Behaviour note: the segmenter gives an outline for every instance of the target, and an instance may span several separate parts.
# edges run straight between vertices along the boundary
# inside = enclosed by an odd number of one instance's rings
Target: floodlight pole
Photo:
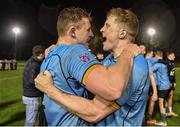
[[[14,46],[14,59],[16,59],[16,43],[17,37],[17,33],[15,33]]]
[[[16,44],[17,38],[19,33],[21,32],[19,27],[15,27],[11,30],[13,31],[15,35],[14,42],[14,59],[16,59]]]

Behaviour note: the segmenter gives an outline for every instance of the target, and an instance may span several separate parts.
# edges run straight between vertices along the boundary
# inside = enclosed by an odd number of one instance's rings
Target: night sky
[[[178,61],[180,61],[180,25],[180,0],[0,0],[0,45],[0,59],[13,58],[15,37],[14,33],[12,31],[13,26],[19,26],[22,30],[21,34],[17,36],[16,44],[17,54],[17,59],[25,60],[31,56],[31,50],[34,45],[39,44],[46,46],[46,47],[53,43],[56,43],[57,38],[56,25],[57,16],[59,11],[63,8],[69,6],[76,6],[84,8],[88,10],[92,14],[93,18],[93,30],[95,35],[99,33],[99,29],[103,26],[104,20],[105,22],[106,11],[114,7],[119,7],[133,10],[139,18],[140,26],[140,30],[136,41],[139,43],[155,45],[156,47],[160,47],[164,49],[172,49],[175,51]],[[150,43],[150,38],[146,32],[149,27],[153,27],[156,29],[156,33],[153,37],[153,42]]]

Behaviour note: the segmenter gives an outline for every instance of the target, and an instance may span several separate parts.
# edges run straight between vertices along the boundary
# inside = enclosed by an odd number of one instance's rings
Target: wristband
[[[115,102],[112,102],[111,105],[113,107],[116,109],[119,109],[120,107],[120,105]]]

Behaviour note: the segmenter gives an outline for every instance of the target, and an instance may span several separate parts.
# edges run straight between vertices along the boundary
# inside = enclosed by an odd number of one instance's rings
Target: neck
[[[157,59],[162,60],[162,57],[160,56],[156,56]]]
[[[121,54],[124,48],[122,48],[126,45],[132,43],[130,41],[126,40],[121,40],[116,47],[116,48],[113,49],[112,53],[114,57],[115,58],[119,57]]]
[[[69,37],[65,37],[67,36],[63,37],[58,37],[57,44],[56,42],[57,45],[64,44],[68,45],[73,44],[75,44],[75,40]]]
[[[113,50],[112,53],[114,57],[115,58],[119,57],[121,55],[122,51],[119,51],[117,48]]]

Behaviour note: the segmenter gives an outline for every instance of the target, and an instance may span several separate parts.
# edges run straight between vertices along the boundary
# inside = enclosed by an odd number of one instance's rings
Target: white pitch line
[[[14,77],[2,78],[1,77],[0,81],[11,79],[16,79],[21,77],[23,76],[12,76]]]

